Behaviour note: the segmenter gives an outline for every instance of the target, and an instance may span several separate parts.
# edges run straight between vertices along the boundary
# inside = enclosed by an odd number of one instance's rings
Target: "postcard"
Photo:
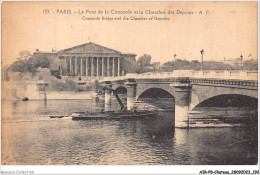
[[[167,165],[171,168],[190,164],[175,172],[203,174],[244,173],[259,174],[258,157],[258,2],[238,1],[214,1],[196,2],[174,1],[122,1],[114,2],[108,1],[56,2],[38,1],[22,2],[6,1],[2,3],[1,27],[2,44],[1,71],[1,155],[2,173],[27,174],[42,173],[46,170],[35,171],[33,167],[29,169],[8,169],[9,165],[64,165],[65,169],[61,168],[55,172],[65,173],[66,165],[121,165],[147,165],[148,173],[153,170],[153,165]],[[212,169],[205,166],[192,170],[188,167],[197,165],[238,165],[240,166]],[[240,165],[254,165],[250,169]]]

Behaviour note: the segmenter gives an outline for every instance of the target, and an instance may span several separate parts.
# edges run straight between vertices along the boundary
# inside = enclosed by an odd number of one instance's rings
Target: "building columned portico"
[[[122,53],[90,42],[90,43],[85,44],[77,46],[57,52],[59,60],[61,61],[61,65],[59,66],[59,70],[61,75],[72,76],[86,76],[90,77],[97,76],[107,77],[112,76],[121,76],[128,72],[131,72],[135,70],[130,70],[129,69],[132,65],[133,69],[134,69],[135,63],[135,54],[122,54]],[[130,63],[131,65],[127,65]]]
[[[95,56],[97,57],[84,56],[78,57],[80,56],[59,56],[59,58],[65,60],[67,64],[67,70],[62,70],[62,72],[66,72],[67,75],[72,76],[106,76],[104,77],[111,76],[122,76],[121,63],[120,63],[122,58],[120,57],[107,57]]]

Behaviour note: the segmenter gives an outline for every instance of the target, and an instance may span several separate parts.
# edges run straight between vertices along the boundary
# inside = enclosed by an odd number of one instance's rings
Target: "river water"
[[[25,102],[19,101],[2,101],[2,164],[35,165],[92,165],[96,164],[103,165],[111,164],[138,165],[143,164],[147,165],[151,164],[162,165],[160,164],[175,165],[217,165],[224,164],[228,165],[249,164],[257,164],[257,142],[257,128],[252,126],[246,127],[210,128],[178,129],[174,127],[174,111],[160,112],[158,117],[154,119],[94,121],[72,121],[71,118],[52,119],[48,116],[52,114],[71,114],[76,111],[101,110],[104,106],[103,99],[96,103],[90,100],[49,100],[47,101],[29,101]],[[113,101],[113,108],[119,108],[119,106]]]

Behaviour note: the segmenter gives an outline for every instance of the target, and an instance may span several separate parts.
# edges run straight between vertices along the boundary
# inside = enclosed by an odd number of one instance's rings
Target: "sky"
[[[177,58],[192,60],[200,60],[201,56],[200,50],[204,49],[204,60],[210,60],[221,61],[225,58],[237,58],[243,53],[244,59],[257,58],[257,31],[257,2],[2,2],[2,66],[9,65],[17,59],[18,55],[21,50],[29,50],[32,54],[37,48],[41,51],[61,50],[85,43],[92,42],[125,53],[132,53],[136,54],[138,58],[144,54],[148,54],[152,56],[152,62],[160,61],[162,63],[174,60],[173,56],[176,52]],[[87,17],[92,18],[100,17],[121,18],[121,20],[82,20]],[[155,17],[160,18],[168,18],[169,20],[154,21]],[[144,18],[148,20],[131,20],[131,17]],[[159,11],[167,13],[165,14],[151,14]],[[50,14],[44,13],[44,9],[48,9]],[[123,20],[123,16],[129,18],[129,20]],[[96,11],[96,13],[89,14],[89,11]],[[170,11],[174,11],[174,14],[167,14]],[[105,10],[110,13],[104,15]],[[104,14],[98,14],[100,10]],[[111,14],[116,12],[123,14]],[[186,12],[179,14],[175,12]],[[141,10],[144,14],[139,14]],[[202,14],[198,14],[201,10]],[[71,14],[63,14],[68,12]],[[152,16],[153,20],[149,20]]]

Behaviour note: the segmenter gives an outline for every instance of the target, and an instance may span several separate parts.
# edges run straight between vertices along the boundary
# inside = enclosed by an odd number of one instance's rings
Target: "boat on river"
[[[53,118],[61,118],[68,117],[68,115],[51,115],[48,117]]]
[[[117,111],[99,112],[76,112],[71,115],[73,121],[74,120],[102,120],[121,119],[137,119],[148,118],[157,116],[158,112],[156,111],[152,111],[144,110],[136,111],[128,110],[130,111],[119,112],[121,111],[115,112]]]

